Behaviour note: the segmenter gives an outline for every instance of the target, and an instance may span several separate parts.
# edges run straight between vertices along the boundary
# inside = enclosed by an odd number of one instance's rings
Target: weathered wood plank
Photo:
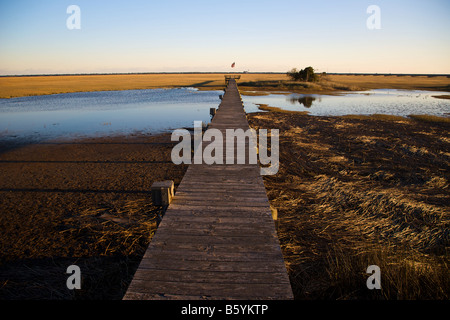
[[[177,295],[188,295],[211,296],[219,295],[223,297],[229,297],[227,296],[238,297],[244,299],[250,295],[253,299],[267,299],[274,298],[283,299],[289,294],[286,283],[281,283],[280,285],[276,285],[269,283],[214,283],[213,284],[201,283],[179,282],[144,280],[135,279],[130,286],[133,292],[140,293],[144,293],[148,292],[148,287],[151,287],[154,293],[162,295],[170,294]]]
[[[177,228],[172,225],[168,225],[171,229],[171,233],[175,235],[207,235],[211,236],[230,237],[236,235],[236,231],[231,229],[224,229],[216,228],[212,227],[208,229],[206,228],[191,228],[186,230],[186,228]],[[246,236],[250,237],[255,235],[260,236],[267,235],[267,230],[255,229],[248,227],[250,228],[240,228],[240,232],[246,233]]]
[[[272,261],[270,260],[263,263],[259,262],[240,261],[236,261],[194,260],[180,260],[182,259],[175,260],[167,256],[162,256],[157,259],[143,259],[138,269],[175,270],[187,270],[206,271],[229,272],[256,272],[273,272],[286,273],[284,265],[280,265],[278,261]]]
[[[230,207],[219,207],[212,204],[196,205],[190,205],[185,203],[179,206],[177,203],[172,202],[169,208],[179,210],[188,210],[195,211],[204,210],[208,212],[213,211],[221,212],[226,211],[230,212]],[[248,206],[244,204],[236,208],[233,208],[233,212],[254,212],[255,215],[271,215],[270,210],[266,211],[261,211],[261,208],[253,206]]]
[[[249,295],[254,299],[282,299],[289,295],[289,289],[285,288],[289,285],[281,282],[281,285],[252,283],[251,284],[245,283],[244,284],[238,283],[224,284],[218,283],[210,284],[175,282],[163,281],[165,282],[155,281],[151,281],[135,280],[130,286],[135,293],[147,293],[149,285],[155,294],[160,294],[161,296],[170,295],[194,295],[212,297],[216,296],[227,297],[232,297],[236,299],[246,299]]]
[[[188,185],[184,184],[183,187],[178,189],[175,195],[186,195],[204,193],[208,192],[209,193],[213,193],[223,195],[230,195],[241,194],[244,196],[255,196],[264,197],[265,193],[259,188],[250,189],[247,187],[241,187],[243,186],[238,187],[232,184],[228,185],[224,185],[220,186],[207,184],[200,187],[198,184],[192,184]]]
[[[232,246],[238,243],[245,243],[249,246],[252,246],[253,244],[260,245],[274,245],[274,240],[266,235],[249,237],[250,236],[244,236],[238,235],[227,237],[214,236],[202,235],[180,235],[164,233],[159,233],[157,238],[159,242],[188,243],[193,246],[197,245],[201,245],[205,246],[210,245],[228,245]],[[155,242],[151,245],[156,245],[156,240]]]
[[[233,202],[220,201],[216,201],[212,207],[212,205],[208,206],[205,205],[205,201],[199,200],[197,201],[193,199],[194,200],[181,200],[174,199],[173,204],[190,206],[194,207],[195,206],[207,208],[212,208],[217,207],[228,208],[239,209],[240,207],[239,203]],[[251,202],[245,204],[246,207],[256,207],[265,208],[268,206],[264,203]]]
[[[239,220],[240,222],[245,221],[249,218],[255,217],[256,218],[260,217],[259,220],[260,222],[263,217],[271,217],[271,213],[267,211],[262,212],[256,207],[251,207],[243,208],[241,207],[236,210],[227,210],[226,208],[214,207],[210,208],[182,206],[178,206],[174,208],[176,205],[173,204],[171,210],[166,212],[165,217],[174,216],[201,217],[208,217],[208,216],[220,218],[225,217],[232,217]]]
[[[234,284],[250,284],[255,283],[264,284],[262,283],[271,284],[287,283],[283,273],[271,272],[263,271],[265,272],[234,272],[230,271],[226,272],[220,271],[197,271],[189,270],[185,271],[175,270],[161,270],[143,269],[136,273],[134,278],[140,280],[146,280],[150,278],[154,281],[162,281],[177,282],[194,283],[225,284],[229,283]]]
[[[168,214],[169,216],[161,223],[169,223],[167,222],[178,224],[202,224],[200,225],[209,224],[217,224],[232,225],[237,224],[244,225],[253,226],[257,225],[262,222],[267,222],[263,218],[259,217],[249,216],[245,218],[240,217],[233,214],[228,216],[217,216],[209,214],[201,216],[197,216],[187,213],[179,213],[173,210]],[[267,219],[271,219],[269,215],[267,215]],[[269,225],[269,231],[271,228]]]

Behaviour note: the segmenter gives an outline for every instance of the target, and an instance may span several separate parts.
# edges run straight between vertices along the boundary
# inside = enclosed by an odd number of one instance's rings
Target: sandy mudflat
[[[2,234],[0,241],[0,297],[8,299],[23,298],[40,298],[71,299],[74,293],[65,288],[65,269],[72,264],[79,264],[85,275],[84,291],[78,294],[83,297],[120,298],[126,288],[126,280],[145,249],[156,227],[157,208],[152,205],[150,189],[153,181],[172,180],[178,185],[187,166],[175,166],[170,159],[172,144],[168,135],[143,135],[135,136],[94,138],[73,141],[32,144],[0,153],[0,227]]]

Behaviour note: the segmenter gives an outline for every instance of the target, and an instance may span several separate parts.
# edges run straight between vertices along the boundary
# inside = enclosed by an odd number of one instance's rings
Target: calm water
[[[179,89],[154,89],[73,93],[5,99],[0,99],[0,140],[14,141],[24,139],[39,140],[68,137],[80,137],[141,132],[148,133],[157,133],[183,127],[192,127],[195,120],[210,122],[209,108],[218,106],[220,102],[219,95],[224,91],[200,91],[190,88]],[[355,92],[340,96],[285,94],[272,94],[265,96],[243,96],[244,105],[247,112],[259,112],[257,104],[264,104],[289,110],[308,111],[313,115],[371,114],[378,113],[399,115],[420,114],[444,115],[450,113],[450,100],[436,99],[431,95],[448,94],[444,92],[389,90],[373,90],[362,92]]]
[[[437,99],[431,96],[442,95],[448,95],[448,92],[425,91],[382,89],[354,92],[339,96],[321,95],[312,94],[308,95],[302,94],[272,94],[265,96],[243,96],[245,108],[251,110],[257,109],[257,104],[265,104],[287,110],[304,111],[308,111],[312,115],[322,116],[331,115],[337,116],[351,114],[387,114],[403,116],[407,116],[411,114],[425,114],[443,116],[450,113],[450,100],[446,99]]]
[[[220,102],[219,95],[224,91],[199,91],[189,88],[178,89],[157,89],[113,91],[72,93],[5,99],[0,99],[0,140],[13,140],[24,139],[40,140],[52,138],[93,136],[139,132],[156,133],[184,127],[193,127],[193,120],[210,121],[209,108],[218,106]]]

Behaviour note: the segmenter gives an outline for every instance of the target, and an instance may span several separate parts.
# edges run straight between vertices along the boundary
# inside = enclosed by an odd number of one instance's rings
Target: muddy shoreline
[[[0,299],[121,299],[136,267],[156,228],[158,208],[152,205],[150,188],[153,181],[172,180],[178,185],[188,167],[184,165],[176,166],[171,162],[170,153],[173,146],[169,134],[120,136],[46,142],[24,145],[4,150],[0,155],[0,163],[2,174],[0,185],[0,227],[3,232],[0,242]],[[83,272],[83,290],[69,291],[65,285],[66,269],[71,264],[79,265]]]

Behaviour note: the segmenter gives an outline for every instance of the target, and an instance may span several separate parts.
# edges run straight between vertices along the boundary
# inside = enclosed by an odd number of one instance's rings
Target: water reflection
[[[206,123],[210,122],[209,108],[219,106],[219,95],[223,91],[200,91],[190,88],[181,89],[154,89],[73,93],[26,97],[7,99],[0,99],[0,140],[8,140],[26,139],[36,141],[52,138],[80,136],[92,136],[140,132],[145,133],[156,133],[184,127],[193,127],[193,121],[199,120]]]
[[[73,93],[5,99],[0,99],[0,140],[19,139],[38,140],[62,137],[124,134],[137,132],[148,133],[156,133],[184,127],[192,127],[195,120],[210,122],[210,108],[217,108],[220,102],[219,96],[224,91],[200,91],[190,88],[180,89],[155,89]],[[441,116],[450,113],[450,100],[432,98],[433,96],[449,94],[447,92],[395,90],[385,89],[349,93],[344,95],[337,96],[310,94],[272,94],[261,96],[242,96],[246,113],[259,112],[258,104],[263,104],[288,110],[304,111],[306,107],[311,115],[372,114],[376,113],[406,116],[410,114],[428,114]]]
[[[297,97],[295,96],[290,96],[287,98],[291,103],[295,105],[297,103],[304,106],[306,108],[310,108],[315,100],[317,99],[316,97],[309,95],[301,95]],[[321,100],[319,97],[319,101],[321,101]]]
[[[243,96],[244,105],[247,112],[254,112],[261,111],[256,107],[260,104],[265,104],[270,106],[292,111],[304,111],[307,107],[309,114],[319,116],[337,116],[351,114],[386,114],[402,116],[407,116],[411,114],[425,114],[441,116],[447,115],[450,111],[450,100],[446,99],[437,99],[432,96],[448,95],[448,92],[425,91],[417,90],[376,89],[375,90],[352,92],[346,94],[336,95],[302,94],[270,94],[262,96]]]

